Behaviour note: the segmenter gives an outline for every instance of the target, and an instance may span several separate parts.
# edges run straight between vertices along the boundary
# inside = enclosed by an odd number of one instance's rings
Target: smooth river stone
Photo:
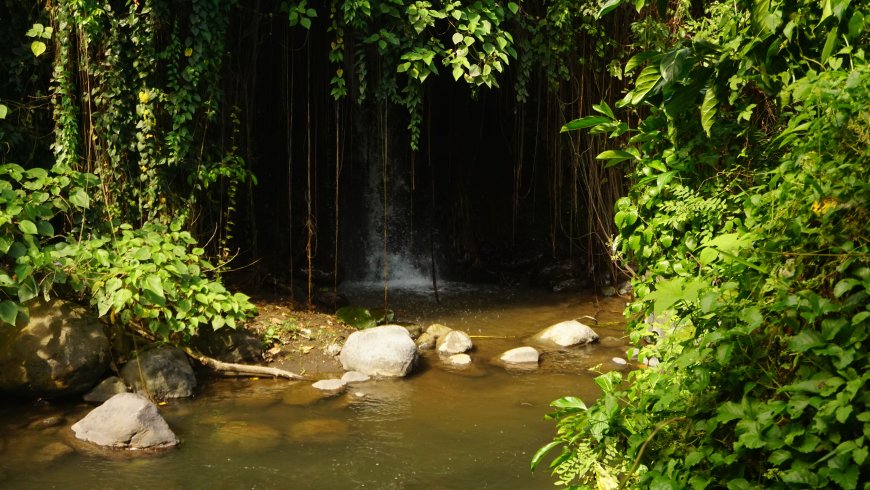
[[[349,371],[342,376],[341,380],[348,384],[365,382],[371,380],[370,376],[360,372],[354,371]]]
[[[473,344],[471,339],[467,333],[457,330],[453,330],[438,340],[437,345],[439,355],[449,356],[466,352],[473,348]]]
[[[461,353],[463,354],[456,354],[449,357],[448,360],[451,365],[456,366],[462,367],[470,365],[472,361],[471,357],[467,354]]]
[[[346,386],[346,382],[341,379],[327,379],[318,381],[312,384],[312,387],[316,389],[328,392],[338,392],[343,390]]]
[[[325,419],[312,419],[299,422],[292,425],[290,429],[289,437],[293,442],[300,443],[333,443],[341,441],[347,436],[348,426],[345,422],[337,419]]]
[[[586,325],[575,320],[570,320],[555,324],[545,329],[534,336],[534,340],[540,342],[554,344],[563,347],[568,347],[583,344],[588,344],[599,340],[599,336],[593,329]]]
[[[122,393],[115,396],[93,410],[71,427],[77,438],[103,446],[124,449],[141,449],[171,447],[178,444],[178,440],[158,411],[156,406],[143,396],[130,393]]]
[[[413,368],[418,356],[417,347],[407,330],[403,327],[396,325],[385,325],[352,333],[348,338],[340,353],[340,360],[343,368],[348,371],[358,371],[371,376],[400,377],[407,375]]]
[[[500,356],[500,360],[504,363],[510,365],[520,364],[522,365],[537,364],[539,361],[539,353],[535,348],[528,346],[524,346],[508,350]]]
[[[220,445],[233,448],[245,452],[256,452],[268,450],[278,446],[282,439],[282,435],[280,431],[270,426],[256,423],[252,423],[241,421],[231,421],[218,427],[213,436],[213,440]]]

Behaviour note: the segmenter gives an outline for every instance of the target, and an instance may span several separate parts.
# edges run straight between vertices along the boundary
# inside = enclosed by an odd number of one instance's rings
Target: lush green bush
[[[2,164],[0,168],[0,255],[0,285],[5,297],[0,304],[0,321],[12,325],[19,316],[27,317],[26,303],[38,295],[53,296],[58,289],[66,296],[81,296],[110,322],[138,329],[147,328],[153,335],[170,340],[185,341],[202,326],[218,329],[227,326],[234,328],[254,311],[245,294],[227,292],[220,282],[209,277],[215,270],[189,233],[181,230],[177,222],[170,225],[148,224],[136,229],[126,223],[115,227],[99,209],[92,209],[87,189],[99,188],[100,182],[96,176],[56,167],[50,171],[39,168],[24,169],[16,164]],[[66,229],[56,234],[54,223]]]
[[[618,203],[615,218],[620,230],[613,249],[638,272],[633,280],[636,296],[627,309],[640,360],[656,357],[662,361],[656,368],[632,371],[624,384],[618,372],[597,378],[605,394],[588,408],[577,398],[554,401],[557,437],[534,457],[533,467],[554,447],[563,450],[550,464],[559,481],[571,487],[615,488],[621,483],[640,488],[724,487],[731,488],[858,488],[866,482],[870,410],[867,337],[870,315],[870,70],[865,59],[867,6],[856,2],[748,2],[729,0],[708,5],[707,17],[685,22],[664,52],[647,51],[629,61],[627,68],[644,66],[623,106],[644,106],[648,112],[634,131],[619,125],[612,113],[586,117],[568,126],[631,135],[629,147],[599,157],[634,164],[636,181],[630,196]]]

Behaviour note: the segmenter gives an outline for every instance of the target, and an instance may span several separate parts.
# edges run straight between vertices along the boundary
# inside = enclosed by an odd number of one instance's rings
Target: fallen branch
[[[198,361],[206,367],[224,376],[260,376],[278,378],[283,378],[291,380],[301,380],[306,379],[302,376],[292,372],[276,368],[266,366],[229,363],[221,361],[205,355],[187,346],[182,346],[183,351],[190,357]],[[137,334],[146,339],[152,341],[160,341],[153,333],[137,325],[131,327]]]
[[[295,380],[301,380],[306,379],[302,376],[292,372],[267,366],[241,364],[224,362],[204,355],[188,347],[182,347],[187,355],[196,360],[208,368],[222,375],[229,376],[262,376]]]

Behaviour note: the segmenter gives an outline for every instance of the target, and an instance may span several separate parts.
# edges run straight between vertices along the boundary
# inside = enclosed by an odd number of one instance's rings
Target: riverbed
[[[599,393],[592,379],[599,372],[622,368],[610,359],[624,356],[627,345],[621,323],[625,300],[577,293],[567,294],[447,285],[441,289],[436,303],[433,290],[388,291],[388,304],[400,320],[426,325],[436,322],[470,333],[475,344],[470,368],[457,369],[447,366],[433,353],[426,353],[412,376],[398,380],[379,380],[353,385],[342,395],[322,399],[306,382],[260,379],[204,379],[195,398],[171,401],[159,408],[181,441],[180,447],[156,454],[125,455],[91,451],[72,439],[69,426],[94,407],[77,401],[1,402],[0,411],[0,488],[152,488],[267,489],[288,488],[463,489],[470,488],[517,489],[553,488],[545,468],[531,474],[528,463],[535,451],[553,437],[554,423],[544,420],[552,400],[570,394],[591,402]],[[538,370],[507,370],[491,362],[503,351],[523,344],[525,339],[549,324],[577,317],[597,330],[603,342],[572,350],[545,352]],[[375,307],[384,305],[382,290],[348,290],[353,304]]]

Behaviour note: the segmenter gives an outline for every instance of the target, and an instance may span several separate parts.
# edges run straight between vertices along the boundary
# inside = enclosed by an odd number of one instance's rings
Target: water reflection
[[[108,458],[105,454],[85,450],[72,436],[69,426],[93,408],[76,402],[0,404],[0,488],[161,488],[233,488],[376,488],[380,489],[551,488],[553,483],[545,471],[534,475],[528,470],[530,456],[553,435],[553,425],[543,420],[551,401],[568,393],[589,400],[598,395],[589,369],[599,364],[603,370],[618,368],[609,359],[624,354],[620,328],[596,328],[602,338],[613,338],[606,343],[573,350],[544,352],[539,370],[511,372],[491,363],[503,351],[523,344],[524,339],[550,324],[584,315],[594,316],[603,324],[620,320],[621,300],[596,301],[567,296],[498,293],[448,296],[437,306],[426,298],[399,303],[400,319],[443,323],[476,336],[470,369],[450,369],[434,354],[428,354],[416,374],[407,379],[370,381],[351,385],[345,393],[328,398],[305,383],[270,380],[214,380],[206,383],[194,399],[173,401],[160,410],[182,441],[180,448],[147,457]],[[38,422],[51,417],[61,417],[56,425]]]

